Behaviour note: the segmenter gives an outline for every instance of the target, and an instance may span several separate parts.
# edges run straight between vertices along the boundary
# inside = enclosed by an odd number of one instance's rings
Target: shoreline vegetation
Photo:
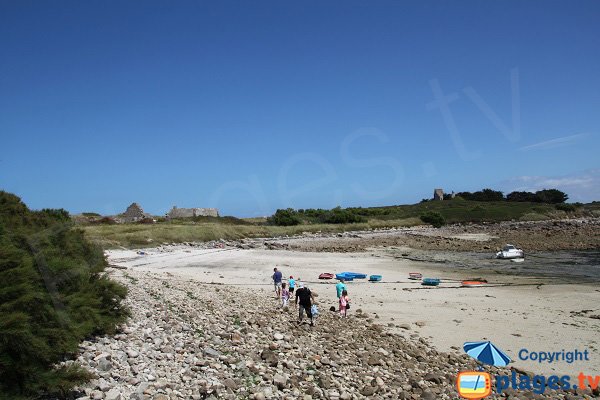
[[[106,218],[92,217],[74,216],[76,223],[84,230],[87,237],[104,248],[136,248],[151,247],[163,243],[206,242],[217,240],[237,240],[257,238],[271,238],[309,234],[329,234],[386,229],[414,227],[431,224],[440,227],[447,225],[460,225],[468,228],[477,225],[499,224],[509,222],[550,222],[560,220],[591,219],[600,218],[600,202],[585,204],[548,204],[532,202],[490,201],[477,201],[455,198],[451,200],[422,202],[418,204],[386,207],[334,209],[330,210],[280,210],[271,217],[239,219],[234,217],[198,217],[186,219],[168,220],[157,218],[155,223],[135,223],[121,224],[107,223]],[[278,213],[284,218],[293,218],[298,224],[273,225],[273,219]],[[361,221],[350,223],[323,223],[319,221],[324,214],[330,220],[343,221],[348,220]]]
[[[17,196],[0,190],[0,397],[13,400],[37,398],[41,396],[65,396],[74,385],[86,381],[93,376],[88,371],[74,364],[55,367],[58,363],[77,354],[80,344],[84,339],[97,335],[114,333],[117,325],[125,322],[128,313],[122,302],[127,292],[126,287],[108,278],[104,273],[107,262],[101,249],[86,240],[81,230],[73,228],[68,213],[63,210],[52,210],[30,211]]]

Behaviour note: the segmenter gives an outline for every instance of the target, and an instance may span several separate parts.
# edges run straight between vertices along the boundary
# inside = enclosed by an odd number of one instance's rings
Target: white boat
[[[515,245],[507,244],[500,252],[496,253],[496,258],[503,259],[523,259],[524,257],[524,253],[522,249],[519,249],[514,246]]]

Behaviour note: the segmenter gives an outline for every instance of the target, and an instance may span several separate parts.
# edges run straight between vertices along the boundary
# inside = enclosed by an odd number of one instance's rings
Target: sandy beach
[[[491,268],[477,269],[455,268],[448,262],[415,261],[402,256],[412,249],[371,247],[365,251],[344,253],[280,250],[258,248],[244,249],[226,246],[212,249],[181,245],[168,245],[143,250],[141,254],[133,250],[110,250],[106,252],[110,264],[134,270],[158,273],[174,279],[186,278],[199,282],[256,288],[257,294],[272,295],[271,275],[275,265],[281,269],[285,277],[292,275],[306,283],[318,294],[318,303],[322,310],[337,304],[334,286],[337,280],[320,281],[316,278],[322,271],[335,273],[350,271],[383,275],[383,281],[376,283],[357,281],[347,283],[354,310],[360,309],[375,316],[380,324],[405,337],[422,338],[440,351],[461,354],[463,342],[469,341],[490,340],[508,353],[514,361],[513,366],[536,373],[577,375],[581,371],[590,373],[600,371],[600,353],[598,345],[600,290],[594,283],[577,284],[557,282],[538,276],[515,275],[508,273],[499,274]],[[543,363],[520,360],[518,354],[523,349],[532,352],[588,351],[589,361]],[[408,279],[408,272],[421,272],[424,277],[443,277],[442,284],[436,288],[425,288],[419,283]],[[487,279],[490,284],[479,288],[461,288],[459,280],[476,277]],[[481,236],[464,236],[459,240],[480,240]]]

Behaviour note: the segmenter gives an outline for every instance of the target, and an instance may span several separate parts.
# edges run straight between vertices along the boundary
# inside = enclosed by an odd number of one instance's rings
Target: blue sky
[[[72,212],[93,211],[109,214],[121,212],[134,200],[150,213],[163,214],[171,207],[219,207],[222,214],[242,216],[266,215],[281,207],[373,206],[412,203],[431,196],[435,187],[458,191],[492,187],[506,192],[554,187],[567,191],[573,201],[600,200],[600,23],[599,1],[460,1],[230,2],[0,1],[0,188],[18,194],[31,208],[62,207]]]

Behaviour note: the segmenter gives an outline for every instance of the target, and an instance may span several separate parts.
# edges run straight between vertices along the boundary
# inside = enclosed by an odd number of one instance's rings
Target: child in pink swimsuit
[[[347,311],[349,304],[349,298],[347,290],[343,290],[341,295],[339,299],[339,313],[341,317],[346,317],[347,315]]]

